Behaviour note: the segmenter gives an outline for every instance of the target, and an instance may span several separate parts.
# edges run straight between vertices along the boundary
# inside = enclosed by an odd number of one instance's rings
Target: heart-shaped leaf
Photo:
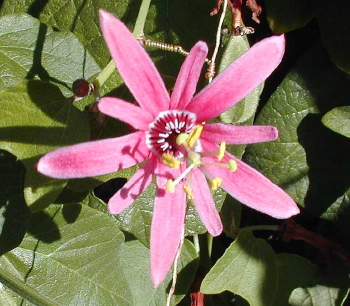
[[[0,258],[1,276],[1,281],[10,286],[15,287],[18,293],[32,301],[40,304],[49,301],[51,305],[87,304],[110,305],[132,305],[132,295],[124,275],[120,260],[120,252],[124,239],[123,235],[107,215],[86,206],[70,204],[72,205],[53,205],[41,212],[32,215],[29,231],[20,246]]]

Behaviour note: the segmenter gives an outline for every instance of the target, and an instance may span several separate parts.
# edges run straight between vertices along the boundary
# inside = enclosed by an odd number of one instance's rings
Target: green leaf
[[[114,0],[94,0],[82,1],[78,0],[70,1],[53,0],[41,2],[27,0],[25,4],[15,0],[7,0],[4,4],[0,14],[4,15],[15,12],[20,13],[26,12],[38,18],[42,22],[48,25],[62,30],[66,30],[74,33],[84,45],[99,65],[103,68],[108,62],[110,57],[102,36],[99,30],[98,11],[101,8],[114,13],[120,18],[124,18],[123,17],[129,6],[129,1],[125,0],[119,1],[117,7]]]
[[[347,103],[350,99],[349,92],[350,84],[344,73],[340,72],[329,60],[324,50],[318,44],[302,57],[273,94],[257,118],[256,123],[276,126],[279,130],[279,139],[273,142],[252,145],[247,147],[245,158],[248,162],[286,190],[298,204],[304,206],[317,215],[321,215],[337,198],[346,192],[349,186],[349,175],[350,165],[348,155],[350,144],[347,139],[325,128],[321,122],[322,116],[328,111],[336,106]]]
[[[289,299],[289,305],[296,306],[302,305],[309,306],[326,306],[331,305],[338,306],[347,305],[345,302],[349,294],[350,290],[349,274],[350,270],[347,264],[333,263],[331,267],[327,270],[323,280],[319,284],[312,286],[306,286],[302,288],[295,289],[292,293]]]
[[[28,304],[23,304],[23,298],[5,286],[0,283],[0,303],[1,305],[12,306],[22,305],[26,305]]]
[[[171,271],[158,289],[154,289],[150,276],[150,271],[149,267],[150,263],[149,253],[149,249],[147,248],[137,240],[132,240],[126,242],[121,252],[120,256],[127,281],[130,285],[130,289],[134,298],[134,305],[164,305],[167,297],[167,289],[170,284],[172,277]],[[178,279],[175,294],[172,299],[172,305],[174,305],[180,301],[188,290],[194,277],[198,263],[196,259],[197,257],[193,244],[186,240],[185,240],[180,257],[178,269]]]
[[[347,1],[340,4],[342,5],[335,5],[332,2],[324,0],[314,1],[314,9],[318,24],[321,32],[322,40],[333,62],[342,70],[348,73],[350,72],[350,63],[348,57],[350,50],[350,39],[349,35],[350,27],[349,17],[350,11],[350,3]]]
[[[277,0],[266,0],[265,3],[266,7],[267,19],[270,27],[272,31],[276,34],[280,34],[291,31],[296,29],[301,28],[307,24],[313,17],[313,5],[312,1],[288,0],[281,1]]]
[[[49,301],[49,305],[70,305],[74,304],[85,305],[93,304],[100,305],[133,305],[132,296],[122,270],[120,258],[120,252],[124,239],[123,235],[107,215],[86,206],[70,204],[72,205],[52,205],[45,210],[32,216],[29,232],[20,246],[0,258],[1,282],[13,287],[23,296],[38,304]]]
[[[0,90],[14,85],[26,78],[31,79],[37,75],[44,80],[53,82],[61,86],[65,93],[72,95],[68,90],[76,79],[83,78],[88,78],[97,73],[100,69],[78,40],[72,33],[64,32],[53,32],[52,28],[49,28],[30,16],[25,14],[7,15],[0,19],[0,40],[1,60],[2,64],[0,77]]]
[[[289,297],[294,289],[303,286],[313,284],[321,279],[321,274],[317,266],[316,266],[306,259],[302,257],[293,254],[289,254],[281,253],[276,256],[279,272],[278,285],[275,296],[273,305],[279,306],[282,305],[288,305]]]
[[[344,106],[342,107],[338,107],[333,109],[325,114],[322,119],[322,123],[329,128],[335,132],[350,138],[350,106]]]
[[[31,81],[20,84],[6,91],[0,92],[0,104],[2,111],[0,115],[0,148],[9,151],[21,160],[26,168],[25,197],[27,203],[33,211],[41,209],[54,201],[67,182],[63,180],[56,180],[43,176],[36,171],[35,165],[41,155],[55,148],[84,141],[88,139],[88,135],[87,116],[75,108],[73,104],[65,99],[58,88],[52,85],[39,81]]]
[[[241,296],[245,299],[252,305],[266,305],[272,301],[275,295],[278,279],[278,274],[276,258],[272,248],[263,239],[256,239],[250,231],[242,231],[234,242],[226,250],[224,254],[216,263],[204,279],[201,286],[201,292],[207,294],[213,294],[220,293],[226,290],[230,291]]]

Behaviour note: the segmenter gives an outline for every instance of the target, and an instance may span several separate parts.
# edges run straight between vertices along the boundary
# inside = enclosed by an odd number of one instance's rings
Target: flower
[[[192,199],[200,217],[211,235],[216,236],[222,232],[222,224],[214,203],[208,181],[214,190],[220,186],[239,201],[252,208],[277,218],[287,218],[299,212],[295,203],[284,191],[261,174],[225,151],[225,144],[244,144],[275,140],[278,136],[277,128],[270,126],[236,126],[219,123],[204,124],[204,122],[217,116],[238,102],[265,80],[281,61],[285,44],[283,36],[275,36],[259,42],[230,66],[194,97],[195,90],[208,49],[204,42],[198,42],[191,50],[180,70],[171,98],[160,76],[149,56],[123,23],[112,15],[100,10],[100,21],[103,34],[117,68],[139,105],[129,103],[115,97],[105,97],[100,100],[98,107],[101,112],[125,122],[133,127],[136,131],[125,136],[83,143],[57,149],[43,156],[37,164],[37,170],[47,176],[63,179],[89,177],[114,172],[144,162],[134,175],[109,201],[108,207],[111,214],[117,214],[131,204],[147,187],[155,176],[157,187],[151,229],[150,245],[151,261],[151,276],[155,287],[159,286],[170,269],[175,257],[183,230],[186,211],[186,198]]]

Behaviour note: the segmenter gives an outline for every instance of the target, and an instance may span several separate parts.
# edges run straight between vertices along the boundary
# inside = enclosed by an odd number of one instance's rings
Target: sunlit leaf
[[[205,277],[201,286],[201,292],[208,294],[213,294],[220,293],[226,290],[230,291],[241,296],[245,299],[252,305],[265,305],[271,302],[275,296],[278,279],[278,274],[276,258],[272,248],[264,240],[255,238],[250,231],[243,231],[233,243],[226,250],[224,254],[216,263]]]
[[[73,104],[64,98],[58,88],[52,85],[39,81],[28,81],[20,84],[6,91],[0,92],[0,104],[2,111],[0,115],[0,147],[12,153],[22,161],[26,169],[25,194],[26,201],[32,210],[39,210],[51,203],[57,196],[65,185],[67,181],[51,179],[40,174],[35,170],[35,165],[41,155],[55,148],[70,144],[81,142],[88,139],[88,133],[87,118],[86,114],[76,109]]]
[[[1,52],[0,81],[0,90],[14,85],[20,82],[24,79],[32,79],[37,76],[44,80],[54,82],[69,94],[68,90],[76,79],[83,78],[88,78],[97,73],[100,69],[78,40],[72,33],[66,32],[55,32],[50,28],[28,15],[24,14],[17,14],[13,15],[6,15],[0,19],[0,48]]]
[[[350,106],[342,106],[344,107],[339,107],[335,108],[324,115],[322,119],[322,123],[329,128],[335,132],[350,138]]]
[[[27,293],[38,303],[43,303],[48,300],[60,305],[79,304],[90,305],[94,304],[115,305],[133,305],[132,296],[120,263],[120,252],[124,239],[123,235],[108,216],[89,207],[71,204],[66,206],[52,205],[45,210],[32,216],[29,232],[20,246],[0,258],[1,276],[1,281],[14,277],[24,283],[16,283],[18,292],[24,297]],[[30,288],[36,291],[37,295],[33,296]]]
[[[137,240],[132,240],[125,243],[120,255],[127,280],[134,298],[134,305],[164,305],[167,298],[167,289],[172,277],[170,272],[165,280],[158,289],[154,289],[150,276],[149,266],[150,262],[149,255],[149,249],[147,248]],[[195,274],[197,264],[196,260],[197,256],[193,244],[186,240],[185,239],[180,259],[178,269],[178,278],[177,287],[178,287],[172,300],[172,306],[179,302],[183,298],[184,294],[188,289]]]

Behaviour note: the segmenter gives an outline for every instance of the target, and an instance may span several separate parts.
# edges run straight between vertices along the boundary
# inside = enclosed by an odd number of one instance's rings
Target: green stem
[[[151,0],[143,0],[141,4],[138,16],[135,25],[133,33],[135,37],[140,36],[138,35],[143,34],[143,31],[146,19],[150,5]],[[94,86],[98,89],[103,85],[113,72],[115,69],[115,64],[112,59],[108,64],[101,72],[96,78],[94,82]]]
[[[133,33],[135,37],[139,37],[138,36],[143,34],[144,32],[144,28],[146,19],[149,9],[151,0],[143,0],[141,4],[139,12],[135,25]]]
[[[94,85],[96,88],[100,88],[110,76],[112,74],[116,67],[115,68],[115,64],[113,60],[111,60],[108,64],[101,72],[96,78],[95,82],[94,80]]]
[[[257,225],[255,226],[250,226],[238,229],[240,230],[238,231],[251,230],[249,231],[259,230],[276,231],[280,230],[279,229],[279,226],[275,225]]]
[[[51,306],[58,305],[44,296],[38,292],[33,288],[27,284],[12,275],[7,271],[4,269],[0,267],[0,282],[10,289],[12,290],[21,296],[28,301],[36,305]]]
[[[199,235],[200,253],[200,261],[199,266],[203,269],[204,273],[207,273],[210,269],[212,264],[211,261],[211,247],[212,241],[208,238],[209,234],[201,234],[203,235]]]

